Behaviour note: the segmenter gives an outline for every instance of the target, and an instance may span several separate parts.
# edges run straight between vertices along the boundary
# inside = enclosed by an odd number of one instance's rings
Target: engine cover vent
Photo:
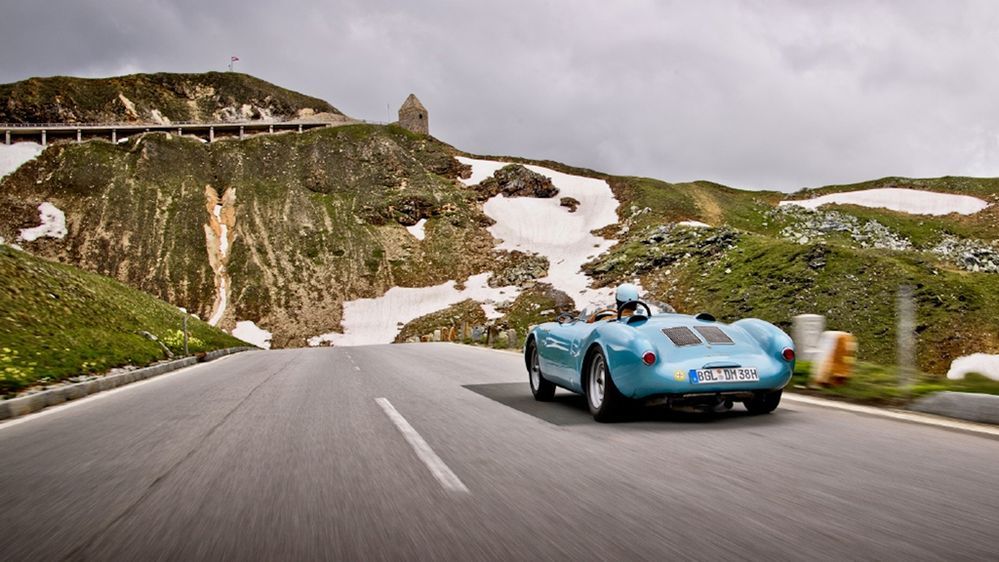
[[[674,327],[672,328],[665,328],[661,330],[671,341],[675,346],[680,347],[694,345],[698,345],[702,343],[700,339],[687,327]]]
[[[714,326],[697,326],[693,328],[710,344],[734,344],[733,340],[719,328]]]

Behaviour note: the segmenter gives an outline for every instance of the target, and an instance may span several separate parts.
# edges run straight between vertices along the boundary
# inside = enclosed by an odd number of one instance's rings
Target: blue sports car
[[[729,408],[736,402],[742,402],[750,413],[760,414],[772,412],[780,402],[782,390],[789,382],[794,368],[795,352],[791,338],[779,328],[762,320],[750,318],[727,324],[718,322],[710,314],[688,315],[671,313],[653,314],[646,303],[635,300],[620,303],[616,313],[607,318],[578,318],[566,313],[559,315],[558,320],[533,327],[527,338],[524,351],[533,396],[540,401],[551,401],[557,386],[586,396],[590,411],[597,421],[611,421],[629,404],[638,402],[672,407]],[[630,317],[622,314],[633,309]]]

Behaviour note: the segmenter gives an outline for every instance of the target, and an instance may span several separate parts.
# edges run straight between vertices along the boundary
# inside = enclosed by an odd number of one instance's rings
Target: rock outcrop
[[[492,176],[481,182],[476,188],[480,200],[485,200],[499,194],[508,197],[526,197],[551,198],[558,194],[558,190],[549,178],[530,170],[522,165],[518,164],[512,164],[503,167]]]
[[[142,74],[96,79],[65,77],[34,78],[0,86],[0,122],[15,123],[113,123],[118,122],[164,124],[183,122],[209,122],[262,120],[281,121],[305,118],[333,121],[349,120],[340,111],[325,101],[285,89],[245,74],[212,72],[200,74],[178,74],[170,73]]]

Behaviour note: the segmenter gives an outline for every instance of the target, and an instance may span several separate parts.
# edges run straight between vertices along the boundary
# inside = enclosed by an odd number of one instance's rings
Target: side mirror
[[[568,322],[573,322],[574,318],[570,313],[564,312],[557,315],[556,321],[560,324],[564,324]]]

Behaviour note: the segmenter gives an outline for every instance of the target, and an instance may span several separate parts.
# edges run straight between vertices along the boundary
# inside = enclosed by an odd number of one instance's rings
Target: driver
[[[616,318],[620,308],[622,317],[627,317],[632,315],[636,310],[638,304],[629,301],[637,301],[639,298],[638,286],[630,283],[624,283],[617,288],[615,294],[616,307],[597,310],[587,319],[587,323],[592,323],[598,320]],[[621,308],[623,304],[631,302],[627,306]]]

